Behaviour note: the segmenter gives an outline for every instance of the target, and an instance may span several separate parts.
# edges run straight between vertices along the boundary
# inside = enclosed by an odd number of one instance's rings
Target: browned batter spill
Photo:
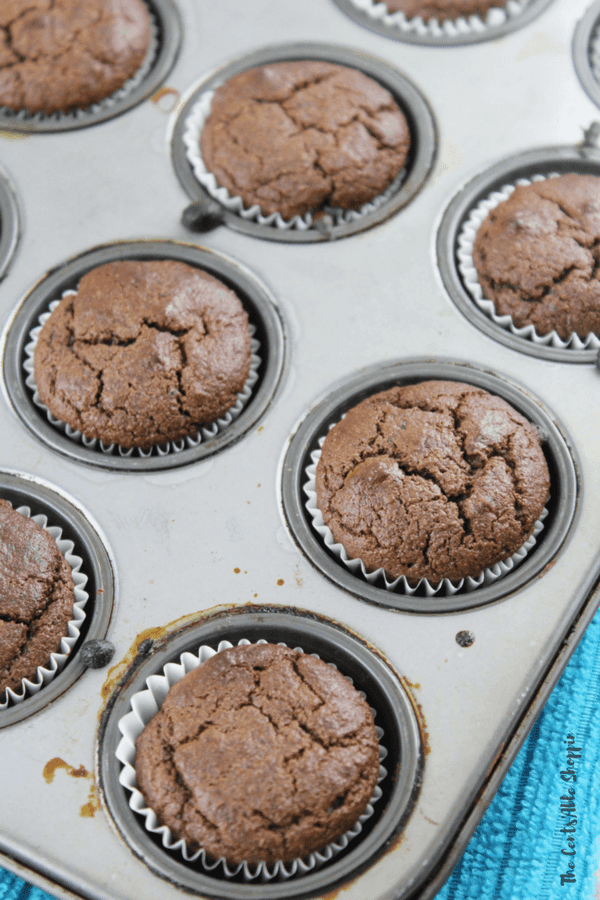
[[[47,784],[51,784],[58,770],[65,770],[70,777],[77,778],[85,778],[90,782],[88,800],[80,809],[80,816],[83,818],[93,818],[96,812],[100,810],[100,804],[97,790],[93,774],[88,771],[83,765],[76,768],[59,757],[55,757],[48,762],[44,767],[43,772],[43,776]]]

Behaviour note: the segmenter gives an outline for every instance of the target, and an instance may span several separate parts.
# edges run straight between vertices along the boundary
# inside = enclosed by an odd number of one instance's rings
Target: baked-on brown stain
[[[423,712],[423,708],[413,693],[412,689],[420,689],[421,685],[417,683],[414,684],[406,678],[400,676],[400,680],[407,693],[412,701],[417,716],[417,720],[419,724],[419,731],[421,734],[421,742],[423,746],[423,756],[427,756],[431,748],[429,745],[429,733],[427,730],[427,725]]]
[[[80,816],[84,818],[93,818],[95,814],[100,808],[99,798],[93,775],[82,765],[76,768],[59,757],[55,757],[48,761],[44,767],[43,772],[43,776],[47,784],[53,783],[56,772],[60,769],[64,769],[70,777],[77,778],[85,778],[89,780],[90,784],[88,798],[88,802],[80,807]]]
[[[281,578],[277,580],[277,585],[280,586],[284,585],[284,579],[281,579]]]
[[[82,766],[76,768],[66,762],[62,758],[56,757],[50,760],[44,767],[43,774],[45,780],[49,785],[54,779],[55,774],[58,769],[65,769],[70,776],[75,778],[88,777],[90,773]]]
[[[236,567],[233,570],[235,574],[240,574],[240,568]]]
[[[100,693],[102,700],[106,702],[120,679],[131,665],[138,653],[139,646],[146,640],[156,641],[173,631],[193,622],[197,622],[214,615],[234,608],[232,604],[222,604],[214,607],[209,610],[187,614],[163,626],[146,629],[138,634],[130,647],[121,660],[109,669]],[[98,714],[99,721],[103,712],[102,707]]]
[[[151,100],[162,112],[168,113],[173,111],[177,104],[179,99],[179,93],[176,89],[169,87],[161,87],[156,93],[152,95]]]
[[[138,650],[139,645],[145,640],[156,640],[164,635],[167,631],[167,627],[160,627],[150,628],[143,631],[136,637],[133,643],[120,662],[108,670],[107,676],[101,690],[101,697],[103,701],[107,700],[117,682],[134,660]]]

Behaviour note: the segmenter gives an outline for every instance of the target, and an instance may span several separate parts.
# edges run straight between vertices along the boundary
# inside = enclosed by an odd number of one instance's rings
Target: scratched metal
[[[237,0],[212,5],[176,0],[183,25],[183,45],[161,93],[104,123],[75,131],[35,134],[0,131],[0,163],[14,186],[21,214],[21,238],[0,289],[0,327],[4,329],[28,292],[61,262],[110,242],[152,239],[199,243],[246,266],[275,299],[285,322],[288,351],[278,386],[264,414],[238,441],[207,458],[167,471],[127,472],[100,469],[53,451],[22,423],[3,387],[0,399],[0,469],[38,477],[71,497],[95,521],[114,564],[115,602],[107,636],[116,646],[115,660],[133,661],[137,636],[165,633],[169,624],[226,604],[247,608],[262,605],[315,612],[363,639],[398,672],[425,722],[427,745],[419,794],[400,834],[344,886],[344,900],[388,900],[435,893],[474,827],[530,720],[524,718],[533,694],[543,697],[575,643],[562,644],[577,616],[590,617],[600,562],[600,471],[597,465],[600,424],[600,370],[592,363],[538,358],[496,340],[469,321],[449,295],[437,267],[436,239],[445,210],[467,183],[504,160],[541,147],[575,146],[599,112],[576,78],[571,49],[575,27],[586,11],[588,0],[554,0],[537,17],[499,40],[459,47],[427,47],[393,41],[357,25],[331,0],[305,0],[300,4]],[[395,610],[367,603],[328,579],[302,554],[287,529],[280,501],[283,460],[293,433],[330,387],[382,362],[401,363],[418,358],[436,362],[449,358],[500,378],[540,403],[565,438],[578,484],[571,528],[550,562],[525,584],[479,608],[444,613]],[[411,203],[381,224],[343,240],[305,244],[273,243],[222,226],[198,240],[179,223],[189,200],[171,164],[171,137],[178,116],[172,102],[216,69],[267,45],[321,41],[366,52],[404,73],[428,101],[439,132],[435,168]],[[118,673],[89,669],[50,705],[0,731],[0,861],[62,897],[126,900],[157,896],[169,900],[186,896],[183,888],[160,877],[120,837],[105,807],[90,816],[90,781],[68,774],[94,768],[98,722]],[[476,636],[469,647],[456,643],[461,630]],[[47,784],[43,767],[56,759],[54,776]],[[331,885],[318,894],[330,896],[342,885]]]

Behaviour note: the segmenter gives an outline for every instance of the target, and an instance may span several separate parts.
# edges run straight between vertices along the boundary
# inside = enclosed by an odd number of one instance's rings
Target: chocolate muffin
[[[16,111],[49,114],[85,108],[113,94],[139,69],[147,53],[151,37],[151,28],[148,10],[143,0],[11,0],[5,0],[0,6],[0,105]]]
[[[549,496],[549,473],[536,428],[502,399],[474,386],[458,382],[430,381],[401,386],[373,395],[356,406],[326,436],[316,473],[317,504],[336,541],[342,544],[351,558],[361,559],[369,571],[382,567],[391,580],[404,575],[412,584],[424,578],[435,584],[445,577],[454,581],[481,573],[483,569],[511,556],[529,538]]]
[[[171,688],[161,708],[138,738],[135,764],[138,786],[149,806],[177,838],[184,838],[190,851],[201,847],[213,858],[225,857],[229,864],[289,861],[325,847],[349,829],[363,813],[376,787],[379,767],[378,741],[369,705],[336,669],[309,655],[279,645],[255,644],[224,650],[191,671]]]
[[[491,8],[503,8],[506,4],[505,0],[383,0],[391,13],[398,11],[405,13],[406,17],[410,19],[419,16],[425,23],[435,18],[440,22],[450,19],[455,19],[462,16],[476,15],[484,19]]]
[[[473,259],[484,296],[493,302],[498,315],[510,314],[517,328],[532,324],[540,336],[555,330],[564,342],[574,333],[583,338],[592,333],[600,336],[600,275],[597,268],[600,257],[600,178],[592,175],[568,174],[559,177],[517,186],[509,198],[491,210],[477,232],[473,252]]]
[[[324,205],[355,210],[385,191],[403,168],[410,145],[410,133],[406,118],[391,95],[381,85],[354,69],[319,61],[305,60],[267,65],[245,71],[231,78],[214,93],[210,114],[201,132],[201,154],[206,167],[232,195],[241,197],[247,208],[257,203],[265,216],[278,211],[285,220],[318,209]]]
[[[233,406],[250,372],[251,350],[248,317],[238,297],[214,276],[186,264],[173,260],[153,261],[126,260],[105,264],[83,275],[76,295],[64,297],[43,326],[34,352],[34,376],[40,399],[56,417],[89,438],[98,438],[106,444],[143,448],[196,434],[198,426],[216,421]]]
[[[67,635],[68,623],[73,617],[74,587],[70,568],[52,537],[31,519],[15,511],[7,501],[0,499],[0,702],[5,702],[7,687],[20,694],[22,679],[36,680],[37,667],[49,664],[51,653],[59,651],[61,639]]]

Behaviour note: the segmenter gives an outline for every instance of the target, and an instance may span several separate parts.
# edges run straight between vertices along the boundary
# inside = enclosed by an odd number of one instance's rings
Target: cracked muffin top
[[[70,567],[60,552],[54,539],[33,520],[15,511],[7,501],[0,499],[0,701],[4,702],[6,687],[20,693],[22,678],[35,680],[38,666],[48,665],[51,653],[59,650],[61,639],[67,635],[69,621],[73,618],[74,588]]]
[[[600,258],[600,178],[592,175],[567,174],[559,177],[517,186],[509,198],[491,210],[477,232],[473,253],[473,259],[484,296],[493,302],[497,313],[511,315],[517,328],[532,324],[540,336],[555,330],[565,342],[574,333],[584,339],[590,332],[600,336],[600,275],[598,269]]]
[[[549,473],[536,428],[502,399],[472,385],[456,382],[432,381],[397,387],[371,396],[352,409],[328,432],[316,470],[317,503],[327,526],[351,558],[361,559],[370,571],[382,567],[392,580],[404,575],[413,584],[423,577],[436,584],[445,577],[454,581],[481,573],[483,569],[511,556],[531,534],[549,496]]]
[[[277,212],[286,220],[326,205],[356,210],[383,192],[400,172],[408,155],[410,136],[407,121],[390,93],[380,85],[357,70],[324,62],[306,60],[273,64],[248,70],[233,77],[215,91],[209,116],[201,132],[201,154],[207,168],[232,195],[241,197],[246,207],[258,204],[265,215]]]
[[[0,5],[0,105],[16,111],[49,114],[85,108],[113,94],[131,78],[143,62],[149,46],[151,33],[149,12],[143,0],[5,0]]]
[[[436,19],[440,22],[449,19],[455,19],[462,16],[476,15],[484,19],[491,8],[503,8],[506,4],[506,0],[384,0],[390,12],[403,11],[408,19],[420,16],[425,23],[432,19]]]
[[[198,426],[214,422],[232,407],[250,372],[251,348],[248,317],[238,297],[220,281],[205,272],[176,260],[149,261],[125,260],[101,265],[83,276],[75,296],[65,296],[42,327],[34,353],[34,376],[40,399],[56,417],[89,438],[98,438],[106,444],[143,448],[196,434]]]
[[[379,769],[378,741],[370,707],[353,686],[335,669],[315,657],[280,645],[254,644],[223,650],[190,672],[171,688],[162,706],[137,740],[135,765],[138,785],[147,803],[176,837],[185,839],[191,851],[202,847],[213,858],[225,857],[230,864],[289,861],[325,847],[349,829],[363,813],[376,787]]]

